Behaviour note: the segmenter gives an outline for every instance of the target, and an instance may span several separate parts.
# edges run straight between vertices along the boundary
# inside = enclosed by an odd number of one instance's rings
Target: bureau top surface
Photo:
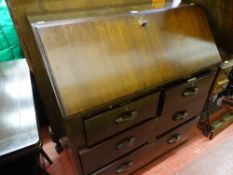
[[[203,11],[198,6],[186,6],[177,8],[160,10],[151,9],[144,11],[138,7],[138,11],[132,11],[129,13],[123,13],[104,15],[93,15],[83,16],[79,18],[33,24],[34,32],[45,64],[61,108],[65,117],[70,118],[79,113],[106,103],[121,97],[129,95],[144,89],[171,81],[220,62],[220,57]]]

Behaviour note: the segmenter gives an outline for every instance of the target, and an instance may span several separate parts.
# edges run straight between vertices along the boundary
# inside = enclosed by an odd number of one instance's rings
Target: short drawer
[[[153,138],[156,134],[158,124],[157,120],[159,119],[155,118],[137,127],[131,129],[119,135],[100,144],[90,149],[86,149],[82,150],[79,152],[81,160],[83,167],[84,174],[89,174],[94,171],[110,162],[140,146],[146,143],[148,140]]]
[[[114,109],[101,114],[91,118],[84,121],[85,130],[86,132],[87,142],[89,146],[94,144],[115,134],[128,128],[145,120],[156,116],[157,114],[157,110],[159,98],[160,93],[158,92],[153,94],[139,99],[130,103]]]
[[[160,138],[154,140],[143,146],[134,152],[120,159],[92,174],[93,175],[114,175],[125,174],[123,175],[129,174],[136,170],[157,157],[174,148],[190,138],[193,134],[193,129],[195,128],[199,118],[194,118],[194,119],[190,121],[181,127],[174,130]]]
[[[171,111],[167,113],[165,113],[159,117],[159,123],[158,130],[156,133],[160,135],[169,130],[170,130],[175,127],[192,118],[193,117],[200,115],[203,109],[205,101],[206,101],[206,97],[205,96],[194,100],[185,105],[183,105],[179,107],[176,108],[176,110]]]
[[[201,97],[207,97],[209,91],[215,76],[215,72],[213,72],[206,75],[204,75],[200,77],[192,78],[196,80],[191,81],[191,79],[186,81],[190,81],[180,85],[176,86],[170,88],[165,91],[166,95],[164,104],[163,113],[166,113],[175,109],[180,106],[190,102],[195,99]]]

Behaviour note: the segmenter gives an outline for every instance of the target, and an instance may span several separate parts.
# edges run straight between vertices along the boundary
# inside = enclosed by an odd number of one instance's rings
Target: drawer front
[[[132,172],[141,167],[155,158],[176,147],[191,137],[192,137],[193,131],[194,127],[195,128],[199,118],[196,118],[179,128],[174,130],[160,138],[159,138],[155,141],[149,143],[130,154],[117,161],[94,173],[91,175],[115,175],[124,174],[124,175],[132,173]]]
[[[141,125],[123,133],[98,145],[90,149],[86,149],[79,152],[83,167],[84,174],[89,174],[94,171],[112,161],[132,150],[144,144],[150,139],[154,137],[157,130],[158,123],[158,119],[157,118],[149,121]]]
[[[177,146],[191,138],[192,138],[195,129],[197,129],[197,125],[199,121],[200,117],[196,117],[188,121],[181,126],[162,136],[158,137],[156,142],[155,143],[148,156],[150,156],[150,154],[159,156]]]
[[[202,111],[204,106],[205,100],[206,102],[206,97],[204,96],[205,97],[198,98],[187,104],[176,108],[176,110],[166,113],[159,117],[159,122],[158,131],[155,133],[159,135],[162,134],[167,131],[172,129],[173,128],[190,119],[193,117],[198,116]]]
[[[210,74],[201,77],[189,83],[182,84],[182,85],[171,88],[169,88],[166,92],[166,94],[164,106],[163,113],[166,113],[170,111],[175,109],[180,106],[190,102],[195,99],[201,97],[207,97],[208,93],[213,81],[215,76],[215,72],[211,73],[208,73]]]
[[[101,114],[90,119],[84,121],[84,123],[88,145],[91,145],[109,137],[117,133],[145,120],[156,116],[157,114],[157,110],[160,92],[147,96],[118,108],[109,111]]]

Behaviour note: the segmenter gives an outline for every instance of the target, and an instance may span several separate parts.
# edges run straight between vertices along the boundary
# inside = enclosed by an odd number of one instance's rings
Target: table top
[[[31,147],[38,145],[40,140],[39,137],[33,98],[31,83],[30,74],[26,60],[22,59],[22,60],[13,61],[2,63],[0,65],[0,128],[0,160],[12,154],[18,153],[18,152],[22,153],[21,150],[25,150],[26,148]]]

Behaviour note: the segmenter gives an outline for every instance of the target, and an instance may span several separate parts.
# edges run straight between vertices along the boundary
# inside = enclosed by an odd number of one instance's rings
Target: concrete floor
[[[170,152],[140,169],[133,175],[233,175],[233,125],[231,125],[218,135],[211,141],[208,138],[204,137],[198,129],[195,132],[192,139],[177,149]],[[63,152],[58,155],[54,148],[54,144],[49,138],[48,133],[46,128],[42,128],[42,135],[44,143],[44,149],[53,161],[54,163],[50,166],[43,158],[41,161],[43,167],[52,175],[73,175],[74,173],[73,167],[71,165],[71,161],[68,155],[68,150],[64,150]]]

